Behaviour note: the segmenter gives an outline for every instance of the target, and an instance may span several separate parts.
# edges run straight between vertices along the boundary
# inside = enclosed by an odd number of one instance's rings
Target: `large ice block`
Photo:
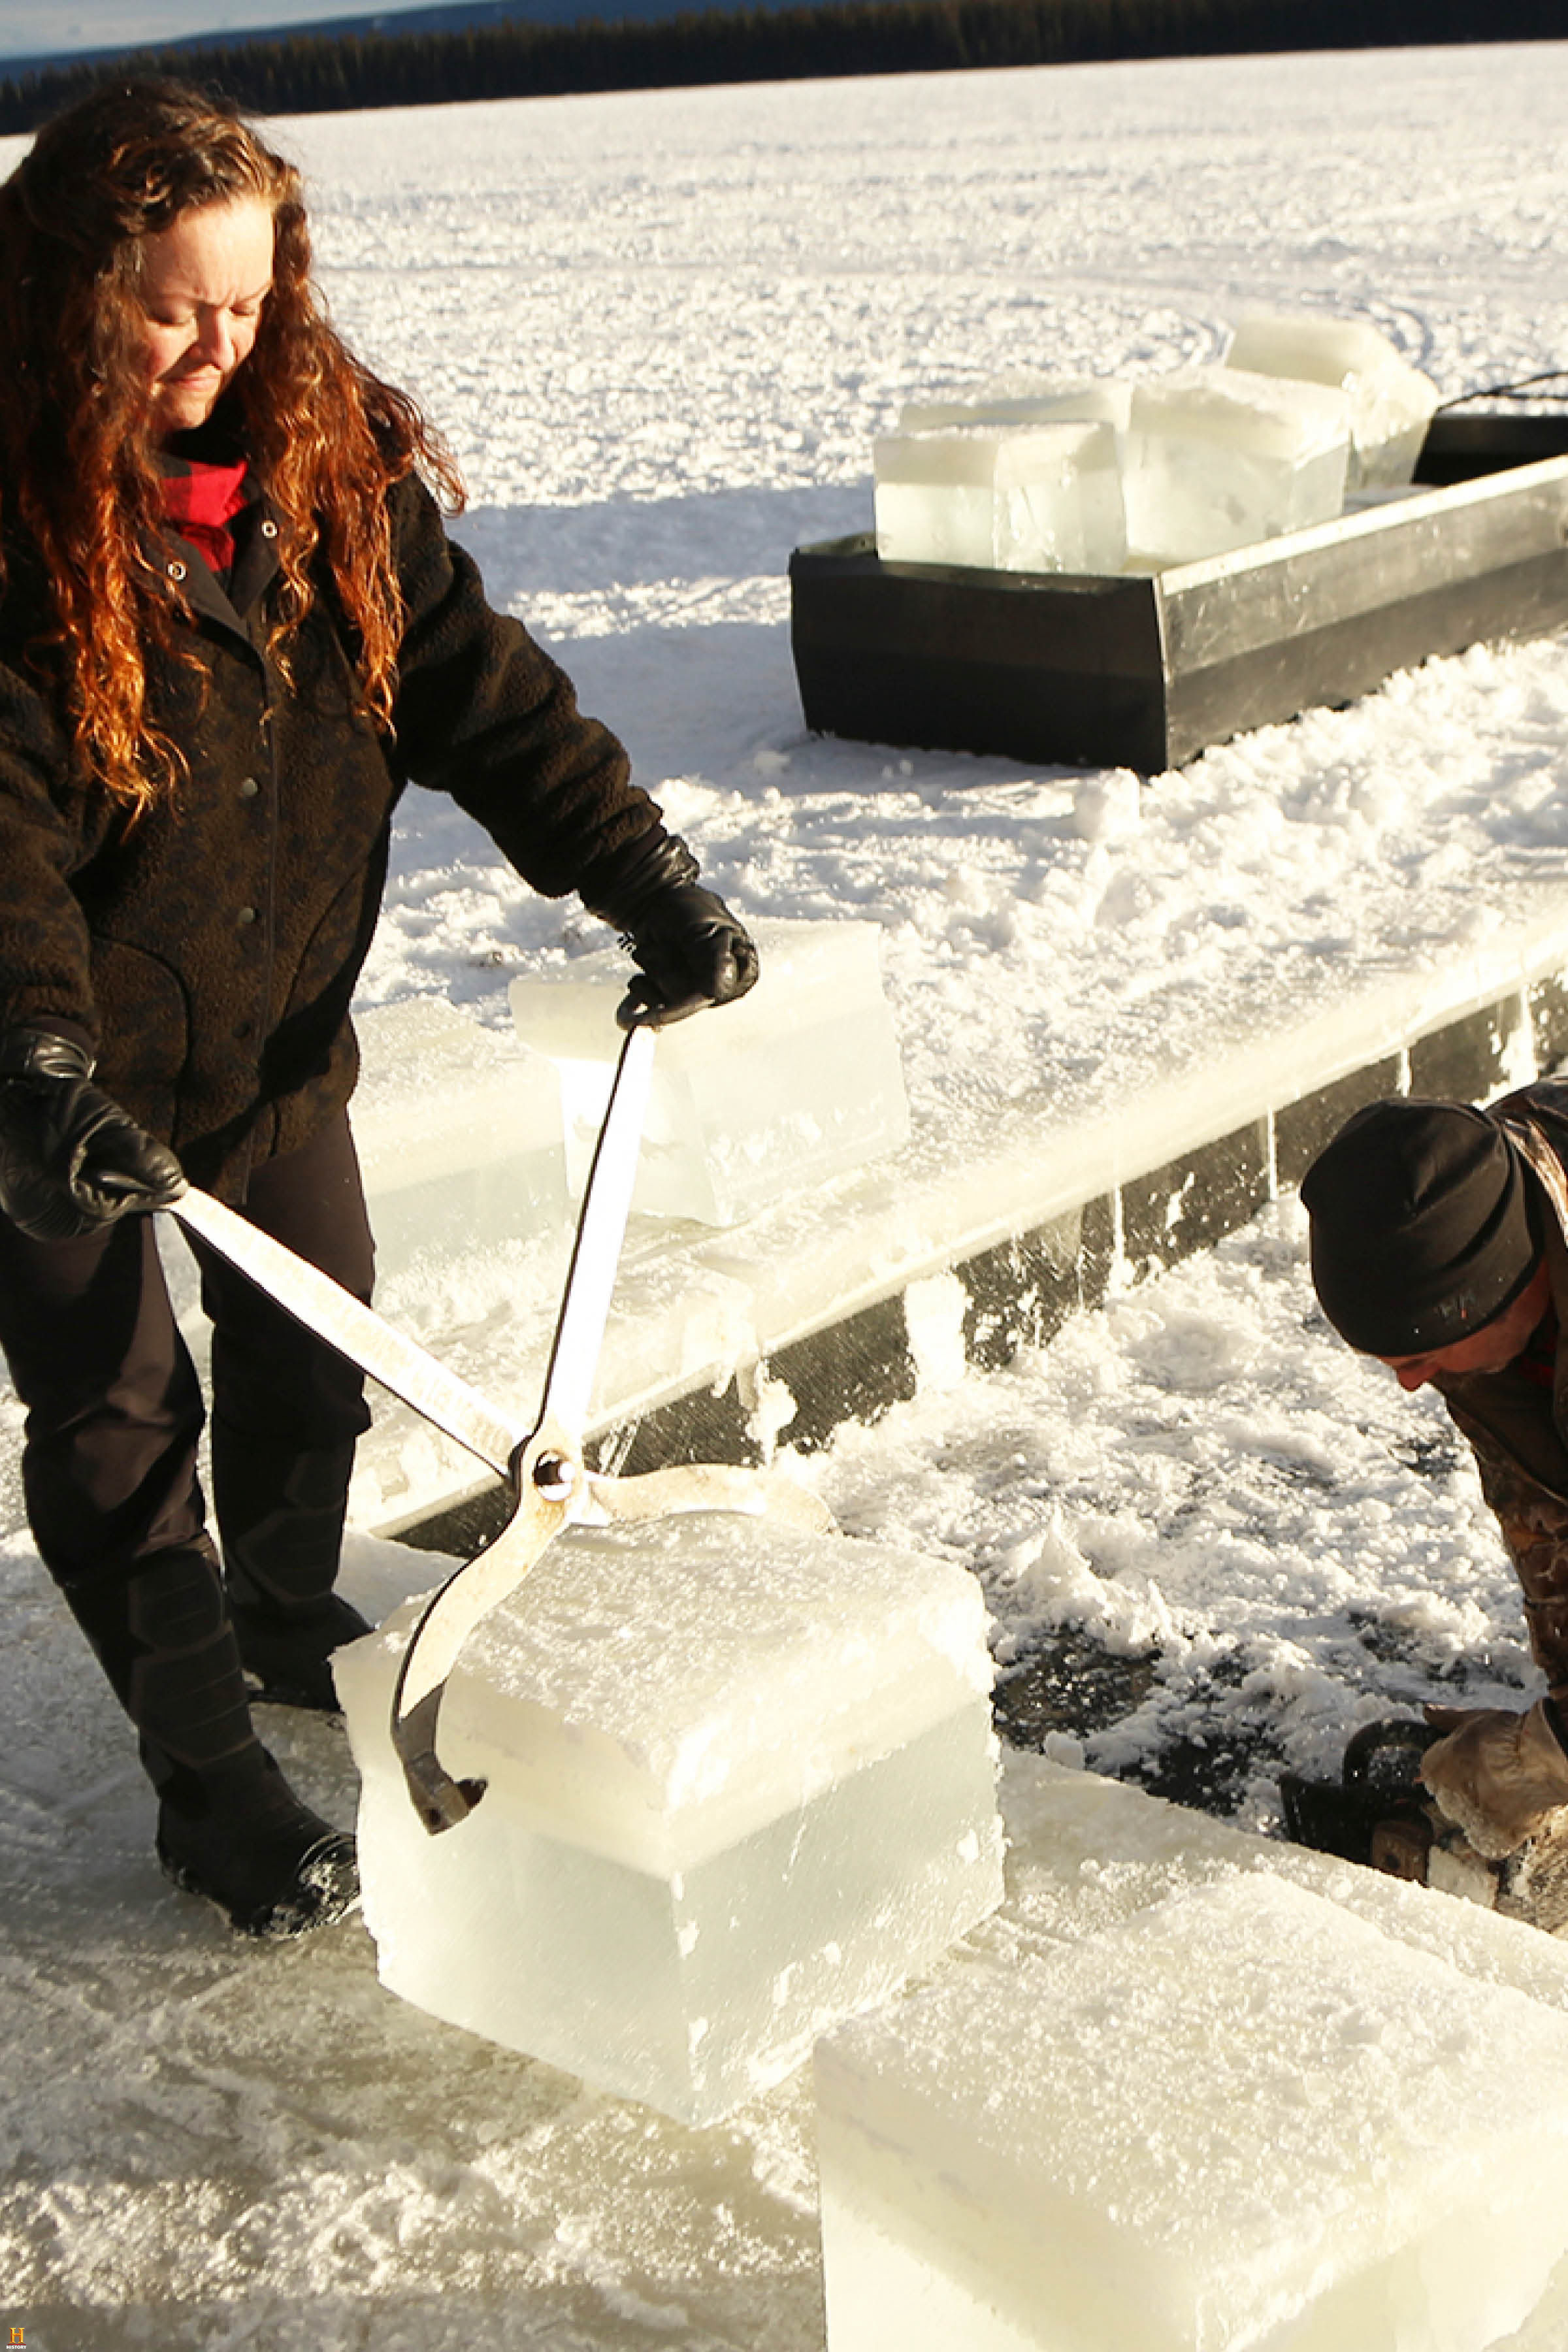
[[[816,2080],[829,2352],[1479,2352],[1521,2325],[1568,2242],[1568,2020],[1518,1991],[1477,1981],[1303,1889],[1258,1873],[1174,1896],[1051,1955],[1019,1953],[997,1935],[984,1953],[958,1955],[920,1992],[840,2030],[818,2049]]]
[[[421,2009],[691,2123],[712,2122],[800,2064],[816,2034],[893,1990],[993,1909],[1002,1891],[984,1613],[977,1584],[961,1570],[906,1552],[733,1515],[689,1515],[612,1531],[572,1529],[550,1547],[522,1588],[477,1632],[447,1685],[439,1744],[450,1769],[487,1780],[487,1795],[462,1823],[432,1839],[416,1817],[390,1745],[388,1710],[413,1607],[333,1659],[363,1788],[358,1825],[365,1910],[384,1984]]]
[[[391,1274],[424,1253],[471,1248],[561,1232],[568,1220],[564,1150],[560,1096],[509,1032],[489,1030],[446,998],[422,996],[355,1014],[363,1071],[352,1114],[384,1274]]]
[[[1348,396],[1339,389],[1225,367],[1194,367],[1135,385],[1123,461],[1129,564],[1157,569],[1213,555],[1338,517],[1342,506],[1351,444]]]
[[[1131,380],[1114,378],[1062,378],[1013,375],[976,388],[971,392],[906,403],[900,410],[897,428],[900,435],[928,432],[955,425],[994,424],[1027,425],[1066,422],[1100,422],[1124,433],[1131,418]]]
[[[1349,401],[1352,446],[1347,489],[1352,493],[1409,484],[1440,394],[1432,381],[1404,359],[1391,341],[1370,323],[1307,313],[1280,314],[1259,310],[1245,313],[1235,329],[1226,360],[1232,368],[1280,377],[1305,380],[1342,388]]]
[[[872,923],[763,921],[755,925],[762,975],[748,997],[660,1032],[633,1207],[641,1213],[728,1226],[901,1146],[910,1135],[910,1116],[896,1033],[879,979],[879,928]],[[613,1016],[628,978],[625,957],[609,950],[576,960],[559,974],[521,977],[511,985],[510,1003],[519,1034],[549,1065],[566,1136],[568,1182],[582,1192],[621,1041]]]
[[[1120,571],[1125,560],[1126,538],[1115,426],[1107,422],[1056,420],[1026,425],[994,422],[882,436],[875,442],[875,509],[879,553],[884,561],[948,564],[1025,572],[1110,572]]]

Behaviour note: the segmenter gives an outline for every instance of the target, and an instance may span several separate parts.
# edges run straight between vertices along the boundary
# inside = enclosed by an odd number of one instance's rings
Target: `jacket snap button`
[[[241,782],[238,787],[239,797],[248,799],[257,796],[260,789],[258,780],[248,776]]]
[[[167,564],[167,576],[175,583],[183,582],[187,577],[187,568],[183,561],[174,560]]]
[[[238,911],[237,919],[240,927],[247,926],[257,920],[257,909],[250,906],[242,906]]]
[[[278,536],[278,525],[270,520],[264,520],[260,525],[261,534],[265,539],[273,540]]]

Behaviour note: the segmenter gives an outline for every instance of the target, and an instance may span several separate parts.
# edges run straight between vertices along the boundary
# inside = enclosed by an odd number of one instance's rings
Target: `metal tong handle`
[[[569,1437],[579,1456],[635,1185],[652,1075],[656,1029],[641,1021],[626,1032],[584,1191],[549,1360],[537,1428],[553,1418]]]
[[[488,1400],[320,1269],[206,1192],[189,1186],[168,1210],[192,1234],[247,1276],[279,1306],[505,1477],[525,1436],[521,1425],[496,1411]]]
[[[442,1694],[458,1654],[478,1624],[521,1583],[556,1532],[581,1510],[589,1481],[582,1461],[583,1434],[635,1183],[655,1045],[654,1025],[641,1019],[626,1030],[583,1201],[535,1426],[508,1465],[518,1502],[513,1516],[493,1544],[455,1572],[426,1605],[403,1656],[393,1701],[392,1735],[413,1802],[432,1835],[463,1819],[481,1795],[483,1783],[457,1780],[438,1759],[435,1743]]]

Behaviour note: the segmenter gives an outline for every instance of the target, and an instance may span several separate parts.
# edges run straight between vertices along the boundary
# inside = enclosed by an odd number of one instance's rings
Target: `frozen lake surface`
[[[1353,707],[1254,734],[1152,783],[807,739],[790,670],[784,564],[794,544],[870,525],[870,443],[906,396],[1020,368],[1149,372],[1217,354],[1238,306],[1305,304],[1371,317],[1451,395],[1568,362],[1568,46],[1153,64],[605,97],[289,121],[278,132],[310,175],[322,280],[341,323],[379,369],[416,389],[454,440],[473,495],[458,535],[570,669],[723,892],[753,915],[874,919],[901,1039],[920,1155],[958,1154],[1013,1116],[1147,1083],[1196,1030],[1283,1028],[1385,970],[1460,959],[1568,887],[1568,649],[1555,640],[1431,664]],[[293,1952],[247,1952],[161,1886],[151,1854],[151,1805],[115,1708],[26,1541],[13,1452],[0,1477],[0,1574],[6,1607],[3,2000],[13,2052],[5,2110],[0,2317],[45,2352],[138,2346],[395,2352],[547,2346],[563,2352],[821,2352],[810,2112],[797,2084],[712,2134],[685,2133],[433,2022],[381,1993],[357,1924]],[[840,1438],[805,1468],[848,1528],[962,1560],[984,1580],[1005,1665],[1091,1639],[1127,1668],[1054,1751],[1173,1790],[1200,1785],[1257,1829],[1272,1822],[1272,1759],[1327,1769],[1356,1722],[1435,1693],[1509,1698],[1530,1676],[1513,1578],[1443,1417],[1331,1345],[1310,1307],[1294,1202],[1281,1202],[1211,1258],[1142,1287],[1001,1375],[967,1377]],[[410,794],[363,1003],[445,992],[501,1028],[509,980],[601,944],[601,927],[528,894],[455,811]],[[478,1379],[505,1376],[506,1320],[484,1269],[383,1303]],[[308,1790],[346,1820],[353,1778],[341,1732],[276,1714],[267,1729]],[[351,1565],[367,1595],[429,1570],[362,1538]]]

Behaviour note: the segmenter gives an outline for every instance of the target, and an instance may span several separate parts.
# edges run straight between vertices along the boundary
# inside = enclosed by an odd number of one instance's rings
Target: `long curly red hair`
[[[300,174],[225,102],[181,82],[145,80],[107,85],[47,124],[0,192],[0,529],[21,524],[40,552],[70,677],[70,725],[85,768],[134,815],[178,788],[185,761],[150,710],[149,657],[174,650],[181,593],[152,555],[164,529],[140,293],[144,241],[190,210],[255,197],[270,207],[275,227],[274,278],[254,345],[225,394],[278,520],[280,568],[271,652],[287,678],[289,640],[318,594],[323,562],[351,632],[365,709],[390,729],[402,615],[393,563],[385,490],[417,467],[456,509],[464,496],[455,463],[412,399],[366,370],[329,325],[310,284],[310,244]]]

